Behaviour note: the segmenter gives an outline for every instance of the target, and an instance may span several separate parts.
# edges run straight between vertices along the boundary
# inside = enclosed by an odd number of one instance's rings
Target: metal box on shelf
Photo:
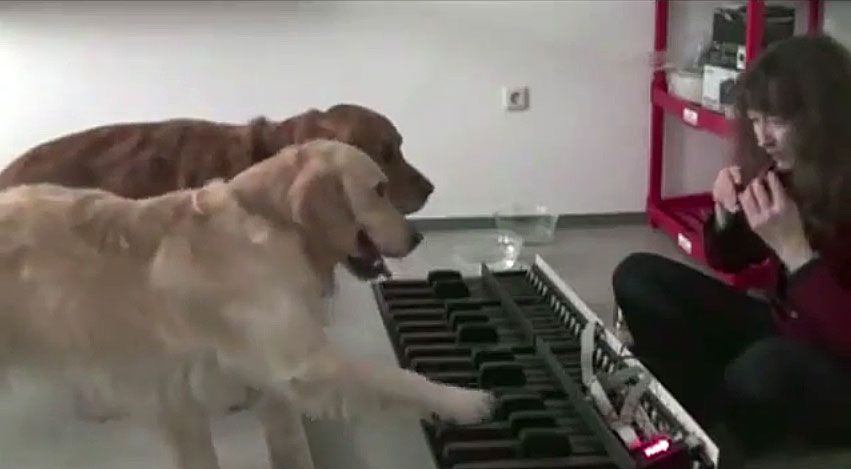
[[[712,42],[722,44],[733,44],[745,46],[746,42],[746,25],[747,7],[743,5],[729,5],[720,7],[714,10],[712,30]],[[761,46],[765,47],[773,42],[790,37],[794,34],[795,14],[795,9],[780,5],[766,5],[764,9],[764,28]]]
[[[706,108],[718,112],[729,114],[734,104],[735,96],[735,83],[737,78],[741,72],[739,70],[711,65],[704,66],[702,105]]]

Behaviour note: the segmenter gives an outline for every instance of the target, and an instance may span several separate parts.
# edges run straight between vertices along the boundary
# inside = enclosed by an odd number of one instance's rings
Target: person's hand
[[[741,169],[737,166],[730,166],[720,170],[713,185],[712,192],[713,199],[716,205],[716,209],[722,208],[731,213],[738,212],[740,208],[736,187],[741,184]]]
[[[770,171],[765,178],[755,178],[738,197],[739,202],[750,227],[778,256],[791,272],[796,270],[814,257],[814,253],[806,238],[802,221],[797,205],[788,195],[774,172]]]

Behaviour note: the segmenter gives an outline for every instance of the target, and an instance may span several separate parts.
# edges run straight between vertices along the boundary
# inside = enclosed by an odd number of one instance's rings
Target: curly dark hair
[[[757,144],[752,125],[747,116],[748,109],[781,118],[791,123],[792,143],[795,160],[792,170],[790,192],[800,209],[805,227],[812,241],[831,235],[838,225],[851,222],[851,53],[831,36],[820,34],[795,37],[772,43],[737,80],[736,119],[737,157],[748,179],[770,163],[771,159]]]

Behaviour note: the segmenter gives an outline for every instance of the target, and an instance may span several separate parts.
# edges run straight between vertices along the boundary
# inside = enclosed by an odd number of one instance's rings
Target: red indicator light
[[[646,458],[651,458],[660,454],[666,452],[670,449],[671,445],[669,439],[661,439],[643,448],[643,452]]]

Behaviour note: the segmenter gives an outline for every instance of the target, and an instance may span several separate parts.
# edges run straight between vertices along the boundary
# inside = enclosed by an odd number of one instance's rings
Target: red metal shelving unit
[[[675,116],[678,120],[691,127],[727,138],[732,128],[731,121],[724,115],[683,100],[668,93],[664,70],[656,70],[651,85],[651,124],[649,184],[646,204],[649,223],[669,235],[684,252],[700,262],[705,263],[702,235],[702,223],[713,211],[712,195],[708,192],[669,197],[662,197],[662,183],[664,156],[664,117],[666,113]],[[765,0],[747,0],[746,31],[746,64],[750,63],[759,54],[763,33]],[[735,287],[746,288],[764,285],[772,280],[775,270],[773,265],[766,264],[753,267],[734,275],[718,273],[719,277]],[[656,0],[654,50],[657,56],[664,56],[667,48],[669,0]],[[816,32],[821,29],[823,17],[823,0],[803,0],[808,2],[808,32]]]

